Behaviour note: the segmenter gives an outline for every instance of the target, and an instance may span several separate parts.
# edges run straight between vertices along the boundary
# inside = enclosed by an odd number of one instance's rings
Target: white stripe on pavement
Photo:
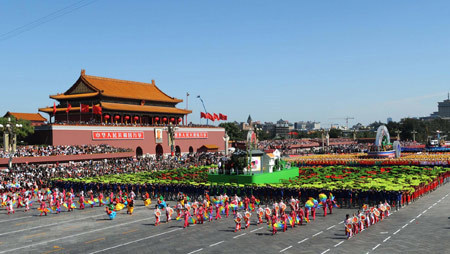
[[[293,248],[292,244],[291,246],[289,246],[284,249],[280,250],[280,253],[285,251],[291,248],[292,246]]]
[[[382,244],[378,244],[373,248],[371,249],[374,250],[380,246]]]
[[[305,241],[309,239],[310,238],[306,238],[298,242],[299,244],[304,242]]]
[[[246,235],[246,233],[244,233],[233,237],[234,239],[244,235]]]
[[[313,237],[314,237],[324,232],[322,231],[319,232],[313,235]]]
[[[324,251],[320,254],[325,254],[326,253],[331,250],[329,249],[328,249]]]
[[[132,241],[125,243],[114,246],[104,249],[100,250],[90,253],[91,254],[99,253],[102,252],[116,248],[120,247],[134,243],[145,240],[162,235],[173,232],[179,230],[183,229],[182,228],[178,228],[176,229],[175,229],[165,232],[153,235],[143,238]]]
[[[343,241],[340,242],[333,246],[335,247],[339,246],[341,244],[345,242]]]
[[[47,224],[39,226],[17,230],[8,232],[0,233],[0,236],[4,235],[17,233],[25,231],[27,231],[35,229],[49,227],[57,225],[65,224],[76,221],[84,220],[89,218],[93,218],[97,217],[104,216],[104,214],[101,214],[93,216],[87,217],[86,217],[70,220],[60,221],[55,223]]]
[[[387,238],[382,241],[385,242],[391,238],[391,236],[387,237]]]
[[[18,220],[27,219],[25,218],[34,217],[32,216],[28,216],[24,217],[17,218],[5,220],[0,221],[0,223],[13,221]]]
[[[331,230],[330,229],[335,227],[337,225],[334,225],[329,227],[328,226],[327,230]]]
[[[221,241],[210,245],[208,246],[211,247],[215,246],[224,242],[225,241]]]
[[[188,253],[189,254],[195,253],[203,250],[203,248],[201,248],[196,250],[195,250]]]
[[[262,229],[265,227],[261,227],[250,231],[250,232],[254,232]]]
[[[121,226],[130,224],[146,220],[148,220],[151,218],[145,218],[143,219],[137,220],[129,222],[117,224],[110,226],[102,228],[95,229],[90,231],[87,231],[67,236],[53,239],[51,240],[35,243],[30,245],[26,245],[21,247],[13,248],[15,249],[4,250],[0,251],[0,254],[2,253],[11,252],[22,249],[27,248],[33,247],[39,245],[46,244],[52,242],[58,241],[74,237],[91,233],[101,231],[105,231],[103,230]],[[104,217],[104,214],[100,215]],[[167,231],[170,232],[175,231],[173,230],[171,231]]]
[[[393,233],[394,235],[398,233],[401,229],[398,229],[397,231]]]

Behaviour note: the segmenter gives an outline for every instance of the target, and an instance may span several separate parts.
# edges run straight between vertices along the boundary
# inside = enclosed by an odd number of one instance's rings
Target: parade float
[[[367,152],[367,156],[370,158],[399,158],[400,156],[401,150],[400,143],[397,141],[393,142],[395,143],[390,143],[390,135],[388,130],[386,126],[385,125],[381,125],[377,130],[377,132],[375,142],[371,150]]]
[[[426,151],[429,152],[450,152],[450,148],[447,144],[445,140],[445,138],[448,136],[442,136],[440,135],[441,131],[436,131],[436,138],[434,139],[429,139],[425,148]]]
[[[257,140],[256,133],[252,130],[250,130],[247,135],[247,150],[245,151],[238,150],[232,154],[231,158],[223,162],[221,169],[216,172],[211,172],[208,176],[208,181],[212,183],[225,183],[248,184],[275,184],[279,183],[283,180],[294,178],[299,176],[299,169],[296,167],[291,167],[290,163],[287,163],[281,159],[281,153],[277,150],[271,153],[266,153],[262,151],[253,149],[257,146]]]

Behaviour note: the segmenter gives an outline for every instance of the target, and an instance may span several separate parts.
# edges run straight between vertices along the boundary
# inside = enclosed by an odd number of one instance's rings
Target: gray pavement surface
[[[186,229],[182,229],[182,222],[173,220],[166,224],[164,215],[162,225],[154,227],[154,210],[144,206],[139,200],[132,216],[126,214],[126,210],[121,210],[113,221],[108,219],[103,208],[87,208],[83,211],[65,212],[40,217],[36,207],[26,214],[21,208],[13,215],[7,216],[5,209],[0,209],[0,253],[121,253],[125,252],[136,253],[305,253],[450,253],[450,184],[446,184],[415,202],[401,209],[382,221],[372,226],[350,239],[346,239],[342,222],[346,214],[352,214],[357,211],[353,209],[334,209],[333,214],[323,217],[322,210],[318,208],[316,220],[302,226],[272,235],[266,224],[256,226],[256,213],[252,217],[252,224],[249,229],[235,233],[233,217],[225,218],[200,225],[193,225]]]

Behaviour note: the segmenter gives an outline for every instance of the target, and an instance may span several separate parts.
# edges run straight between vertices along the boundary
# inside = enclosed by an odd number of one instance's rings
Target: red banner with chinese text
[[[204,139],[208,138],[208,132],[190,132],[176,131],[174,134],[174,138],[177,139]]]
[[[134,139],[132,140],[139,139],[144,139],[144,132],[134,131],[92,131],[92,139],[95,140],[121,140]]]

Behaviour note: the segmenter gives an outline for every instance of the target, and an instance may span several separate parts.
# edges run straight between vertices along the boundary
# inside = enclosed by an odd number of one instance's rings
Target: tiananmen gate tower
[[[223,139],[225,132],[223,128],[208,126],[188,126],[185,122],[186,116],[193,112],[190,110],[177,108],[176,105],[184,100],[171,97],[159,89],[153,80],[149,83],[122,80],[88,75],[82,69],[80,77],[65,93],[48,96],[56,101],[53,106],[40,108],[39,111],[49,114],[49,118],[53,117],[55,121],[46,125],[35,127],[35,142],[54,145],[108,144],[118,147],[131,148],[138,154],[170,154],[172,150],[176,153],[190,153],[195,152],[203,146],[213,145],[218,146],[220,152],[226,148]],[[173,144],[170,140],[169,130],[173,130]]]

